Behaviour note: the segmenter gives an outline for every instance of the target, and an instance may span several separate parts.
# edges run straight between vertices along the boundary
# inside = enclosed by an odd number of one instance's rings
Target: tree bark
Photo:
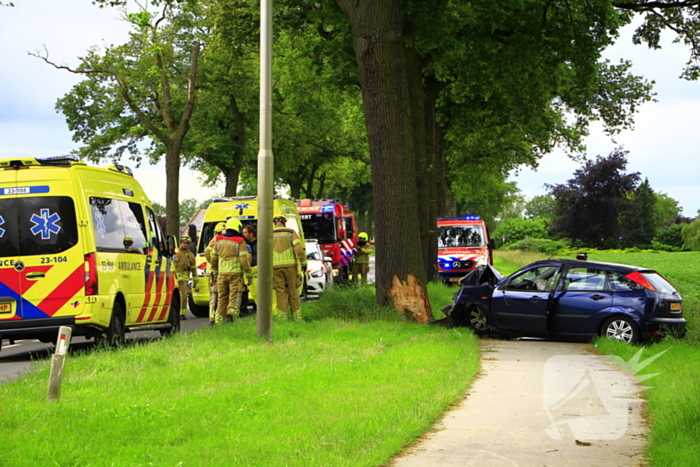
[[[351,0],[335,0],[350,21],[353,37],[353,44],[359,69],[370,151],[376,225],[376,287],[378,304],[384,304],[391,300],[397,311],[410,314],[417,322],[426,322],[433,318],[424,286],[426,278],[420,235],[415,163],[410,100],[403,43],[400,0],[385,0],[381,2],[358,2]]]

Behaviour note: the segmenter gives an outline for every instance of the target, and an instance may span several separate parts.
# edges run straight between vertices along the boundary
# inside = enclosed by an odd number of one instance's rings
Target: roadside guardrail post
[[[57,401],[60,397],[63,374],[63,369],[67,352],[70,345],[72,334],[72,328],[65,326],[60,326],[54,355],[52,356],[49,381],[48,394],[48,401]]]

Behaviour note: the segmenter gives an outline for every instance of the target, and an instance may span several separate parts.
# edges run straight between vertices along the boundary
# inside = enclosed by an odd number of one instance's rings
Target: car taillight
[[[85,296],[98,294],[98,281],[96,264],[95,253],[90,253],[85,255],[84,260],[85,282]]]
[[[639,272],[635,271],[625,276],[625,278],[651,291],[655,291],[655,289],[647,279]]]

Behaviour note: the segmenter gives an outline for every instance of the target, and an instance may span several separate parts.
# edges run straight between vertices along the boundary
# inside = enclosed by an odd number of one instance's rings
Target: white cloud
[[[592,159],[599,155],[604,157],[620,146],[629,151],[627,172],[640,172],[642,179],[647,178],[655,191],[665,193],[678,201],[686,216],[695,217],[700,205],[700,178],[696,175],[700,158],[700,133],[697,129],[700,111],[700,83],[681,80],[679,76],[688,58],[688,48],[679,44],[672,44],[672,34],[663,35],[662,50],[649,50],[645,45],[636,46],[631,43],[632,26],[626,29],[618,43],[604,55],[614,63],[621,57],[633,61],[633,73],[655,81],[656,102],[645,103],[635,117],[635,128],[617,135],[614,142],[603,132],[602,125],[596,123],[591,125],[590,136],[586,139],[587,157]],[[581,165],[568,159],[562,150],[542,158],[538,171],[522,168],[520,175],[509,178],[517,183],[523,194],[529,197],[545,193],[544,183],[559,184],[566,183]]]

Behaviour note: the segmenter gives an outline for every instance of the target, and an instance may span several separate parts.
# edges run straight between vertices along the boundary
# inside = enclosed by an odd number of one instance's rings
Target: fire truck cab
[[[303,199],[295,201],[301,220],[305,239],[316,239],[323,249],[324,254],[331,257],[334,271],[334,277],[338,280],[343,280],[349,277],[351,263],[354,257],[357,231],[354,215],[350,211],[348,206],[341,204],[339,200],[320,200]]]
[[[466,215],[461,217],[437,218],[438,254],[438,272],[443,280],[448,283],[456,283],[462,277],[480,265],[493,264],[492,250],[496,247],[495,240],[490,239],[487,224],[478,216]]]

